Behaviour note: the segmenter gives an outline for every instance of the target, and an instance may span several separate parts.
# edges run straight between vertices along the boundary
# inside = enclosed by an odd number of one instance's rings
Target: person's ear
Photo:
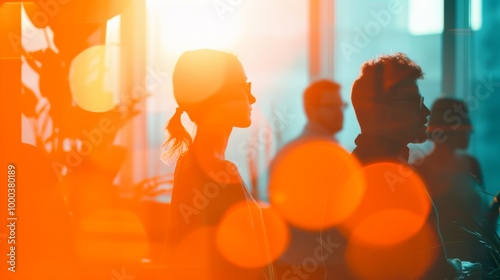
[[[321,106],[317,106],[319,107],[314,110],[313,110],[312,114],[313,116],[313,120],[317,122],[321,122],[322,120],[322,110],[323,110]]]
[[[318,110],[313,109],[311,108],[307,108],[309,109],[305,109],[305,114],[308,121],[316,121],[318,117]]]
[[[376,111],[377,113],[378,111],[378,117],[383,121],[387,121],[391,120],[394,116],[392,107],[385,103],[378,103],[377,105],[378,107]]]

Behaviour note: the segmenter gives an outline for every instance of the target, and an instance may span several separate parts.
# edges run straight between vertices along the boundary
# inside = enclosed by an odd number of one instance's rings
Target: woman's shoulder
[[[213,180],[218,183],[227,184],[241,184],[240,178],[240,174],[238,170],[237,165],[227,160],[222,160],[218,159],[213,162],[213,167],[207,174],[211,180]]]
[[[229,184],[240,183],[239,177],[240,177],[238,169],[236,165],[230,161],[214,158],[206,159],[208,158],[198,159],[191,153],[187,152],[179,156],[176,168],[176,176],[182,176],[186,175],[191,178],[197,175],[216,182],[218,183]]]

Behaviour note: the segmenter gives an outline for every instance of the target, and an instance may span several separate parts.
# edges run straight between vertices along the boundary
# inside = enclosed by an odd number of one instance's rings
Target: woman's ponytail
[[[184,145],[188,146],[192,143],[192,139],[190,134],[186,130],[183,125],[181,121],[181,116],[184,111],[180,108],[177,108],[175,113],[166,125],[165,127],[166,131],[169,135],[168,139],[161,146],[165,148],[169,147],[166,153],[170,156],[176,152],[180,148]]]

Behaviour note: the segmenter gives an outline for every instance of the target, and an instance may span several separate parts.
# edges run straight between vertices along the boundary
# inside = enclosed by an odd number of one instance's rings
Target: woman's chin
[[[247,119],[249,120],[244,120],[236,123],[234,126],[240,128],[248,128],[251,124],[251,119]]]

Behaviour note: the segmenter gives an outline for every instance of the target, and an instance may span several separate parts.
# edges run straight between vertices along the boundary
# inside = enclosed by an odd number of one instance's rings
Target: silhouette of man
[[[382,56],[376,60],[368,61],[362,66],[361,74],[352,86],[352,102],[362,133],[354,140],[357,146],[352,153],[363,163],[367,163],[389,159],[407,162],[409,154],[408,143],[422,143],[427,139],[426,128],[427,118],[430,114],[429,109],[425,106],[423,97],[419,91],[417,80],[424,78],[421,68],[402,53],[398,53],[394,55]]]
[[[342,101],[340,94],[340,85],[330,80],[323,79],[312,83],[305,90],[303,96],[303,103],[307,122],[301,134],[286,145],[280,150],[271,164],[270,173],[270,196],[272,202],[273,190],[276,184],[284,184],[283,189],[285,193],[294,187],[287,184],[288,180],[292,182],[306,182],[304,188],[308,195],[317,194],[321,197],[325,197],[327,193],[323,187],[331,180],[333,170],[326,168],[324,173],[318,168],[314,174],[303,172],[286,172],[288,178],[286,183],[279,179],[283,173],[283,169],[278,176],[275,168],[289,165],[292,160],[297,170],[308,170],[303,167],[321,163],[315,152],[314,144],[327,142],[336,146],[335,134],[343,128],[343,110],[347,104]],[[337,230],[330,228],[321,230],[308,228],[290,222],[290,242],[287,249],[275,263],[278,275],[283,279],[323,279],[327,274],[347,280],[346,272],[342,270],[342,256],[344,240]],[[318,249],[322,249],[321,244],[328,248],[313,262],[318,262],[313,270],[304,265],[304,260],[311,259],[311,256],[318,256]],[[300,213],[304,219],[319,219],[308,207],[296,206],[301,208]],[[299,161],[293,161],[294,156],[302,149],[308,149],[310,153]],[[320,177],[321,184],[314,184],[309,176],[316,176]],[[311,202],[317,204],[322,203],[319,199]],[[324,241],[318,244],[318,240]]]
[[[304,128],[302,133],[298,138],[307,137],[320,137],[328,139],[333,139],[334,135],[342,129],[343,125],[343,110],[347,104],[342,101],[340,94],[340,85],[330,80],[323,79],[312,83],[304,92],[303,98],[304,110],[308,121]]]
[[[355,140],[356,147],[352,153],[364,167],[365,172],[372,166],[382,163],[394,163],[401,167],[396,174],[397,182],[408,183],[410,176],[414,173],[408,164],[409,150],[408,143],[421,143],[427,139],[426,126],[430,112],[424,103],[424,98],[420,93],[417,81],[423,78],[423,73],[420,67],[402,52],[390,55],[383,55],[362,65],[360,76],[353,82],[351,97],[353,106],[362,132]],[[443,244],[439,240],[439,229],[436,216],[432,210],[424,218],[424,226],[402,242],[391,241],[391,245],[383,250],[365,245],[359,245],[363,250],[365,256],[373,256],[374,267],[381,267],[381,275],[387,279],[406,277],[424,279],[453,279],[457,266],[447,261]],[[353,216],[357,216],[361,220],[383,212],[377,212],[380,203],[373,202],[373,199],[398,206],[397,210],[407,211],[406,206],[419,197],[398,196],[400,192],[413,191],[408,189],[408,184],[397,189],[390,185],[390,178],[386,175],[393,171],[389,170],[379,172],[382,180],[376,182],[367,179],[367,188],[365,196]],[[427,268],[418,271],[416,263],[429,259],[428,255],[434,257],[434,262],[429,264]],[[422,184],[418,190],[415,185],[415,193],[424,193],[423,198],[428,206],[432,203],[426,194],[425,188]],[[385,216],[392,222],[404,222],[403,218]],[[379,223],[378,228],[392,226]],[[400,227],[412,228],[411,226],[401,223]],[[378,174],[369,177],[375,178]],[[424,245],[414,246],[420,243]]]

